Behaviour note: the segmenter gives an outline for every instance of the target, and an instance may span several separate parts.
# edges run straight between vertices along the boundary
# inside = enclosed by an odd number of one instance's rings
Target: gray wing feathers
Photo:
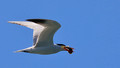
[[[34,30],[33,33],[33,45],[36,47],[46,46],[47,44],[47,47],[49,43],[49,45],[53,45],[53,39],[54,33],[62,26],[60,24],[55,21],[51,20],[43,19],[27,19],[27,21],[9,21],[9,23],[17,24],[20,25],[25,26]],[[29,21],[31,22],[28,22]]]
[[[38,37],[40,33],[41,32],[43,32],[41,31],[45,28],[44,27],[33,22],[21,21],[8,21],[8,23],[16,24],[20,25],[25,26],[34,30],[33,35],[33,45],[35,45]],[[39,29],[39,30],[38,31],[38,29]]]
[[[32,22],[22,21],[8,21],[8,23],[11,23],[20,25],[25,26],[29,28],[33,29],[37,28],[35,27],[39,25],[37,24]]]
[[[34,30],[34,34],[33,35],[34,35],[34,38],[36,38],[37,37],[37,40],[35,40],[36,41],[35,47],[41,47],[41,46],[45,46],[49,44],[49,45],[53,45],[53,36],[54,36],[54,34],[61,27],[61,25],[55,21],[52,20],[47,20],[47,19],[28,19],[27,21],[31,21],[36,23],[38,24],[44,26],[44,29],[41,32],[40,29]],[[40,32],[38,32],[39,30]],[[38,33],[37,32],[38,32]]]

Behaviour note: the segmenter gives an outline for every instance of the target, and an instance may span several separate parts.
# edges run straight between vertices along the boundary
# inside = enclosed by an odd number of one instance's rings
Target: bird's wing
[[[36,41],[35,46],[35,47],[39,47],[44,46],[53,45],[53,39],[54,33],[62,26],[60,24],[55,21],[51,20],[43,19],[29,19],[26,21],[30,21],[40,25],[44,27],[44,29],[43,30],[39,32],[40,28],[34,30],[33,35],[33,39]],[[36,40],[36,38],[37,38],[37,39]]]
[[[37,29],[35,28],[39,25],[33,22],[23,21],[8,21],[8,23],[16,24],[20,25],[25,26],[32,29]]]
[[[40,33],[44,30],[45,27],[33,22],[23,21],[8,21],[8,23],[16,24],[28,27],[29,28],[33,29],[34,33],[33,31],[33,45],[35,45],[38,37]]]
[[[20,21],[9,21],[9,23],[17,24],[20,25],[25,26],[34,30],[33,35],[33,43],[34,41],[33,45],[36,47],[39,47],[49,45],[47,44],[52,45],[53,45],[53,39],[54,33],[62,26],[60,24],[55,21],[51,20],[41,19],[29,19],[26,21],[30,21],[32,22]]]

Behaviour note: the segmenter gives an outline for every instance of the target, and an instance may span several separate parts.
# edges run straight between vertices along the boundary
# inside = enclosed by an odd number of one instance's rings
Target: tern
[[[20,25],[25,26],[29,28],[33,29],[33,45],[32,47],[28,47],[28,48],[16,51],[17,52],[23,52],[36,54],[40,54],[45,55],[57,53],[61,51],[66,51],[70,54],[74,53],[73,52],[73,48],[65,45],[63,44],[54,44],[53,39],[53,37],[55,33],[61,26],[59,23],[53,20],[43,19],[28,19],[25,21],[8,21],[8,23],[11,23]]]

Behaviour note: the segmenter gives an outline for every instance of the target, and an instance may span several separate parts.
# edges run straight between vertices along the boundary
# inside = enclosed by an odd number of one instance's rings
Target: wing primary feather
[[[28,27],[29,28],[34,29],[39,25],[33,22],[20,21],[8,21],[8,23],[16,24]]]

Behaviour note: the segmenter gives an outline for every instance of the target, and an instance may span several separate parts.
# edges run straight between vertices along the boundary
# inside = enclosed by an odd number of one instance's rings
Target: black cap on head
[[[66,46],[63,44],[56,44],[60,46]]]

